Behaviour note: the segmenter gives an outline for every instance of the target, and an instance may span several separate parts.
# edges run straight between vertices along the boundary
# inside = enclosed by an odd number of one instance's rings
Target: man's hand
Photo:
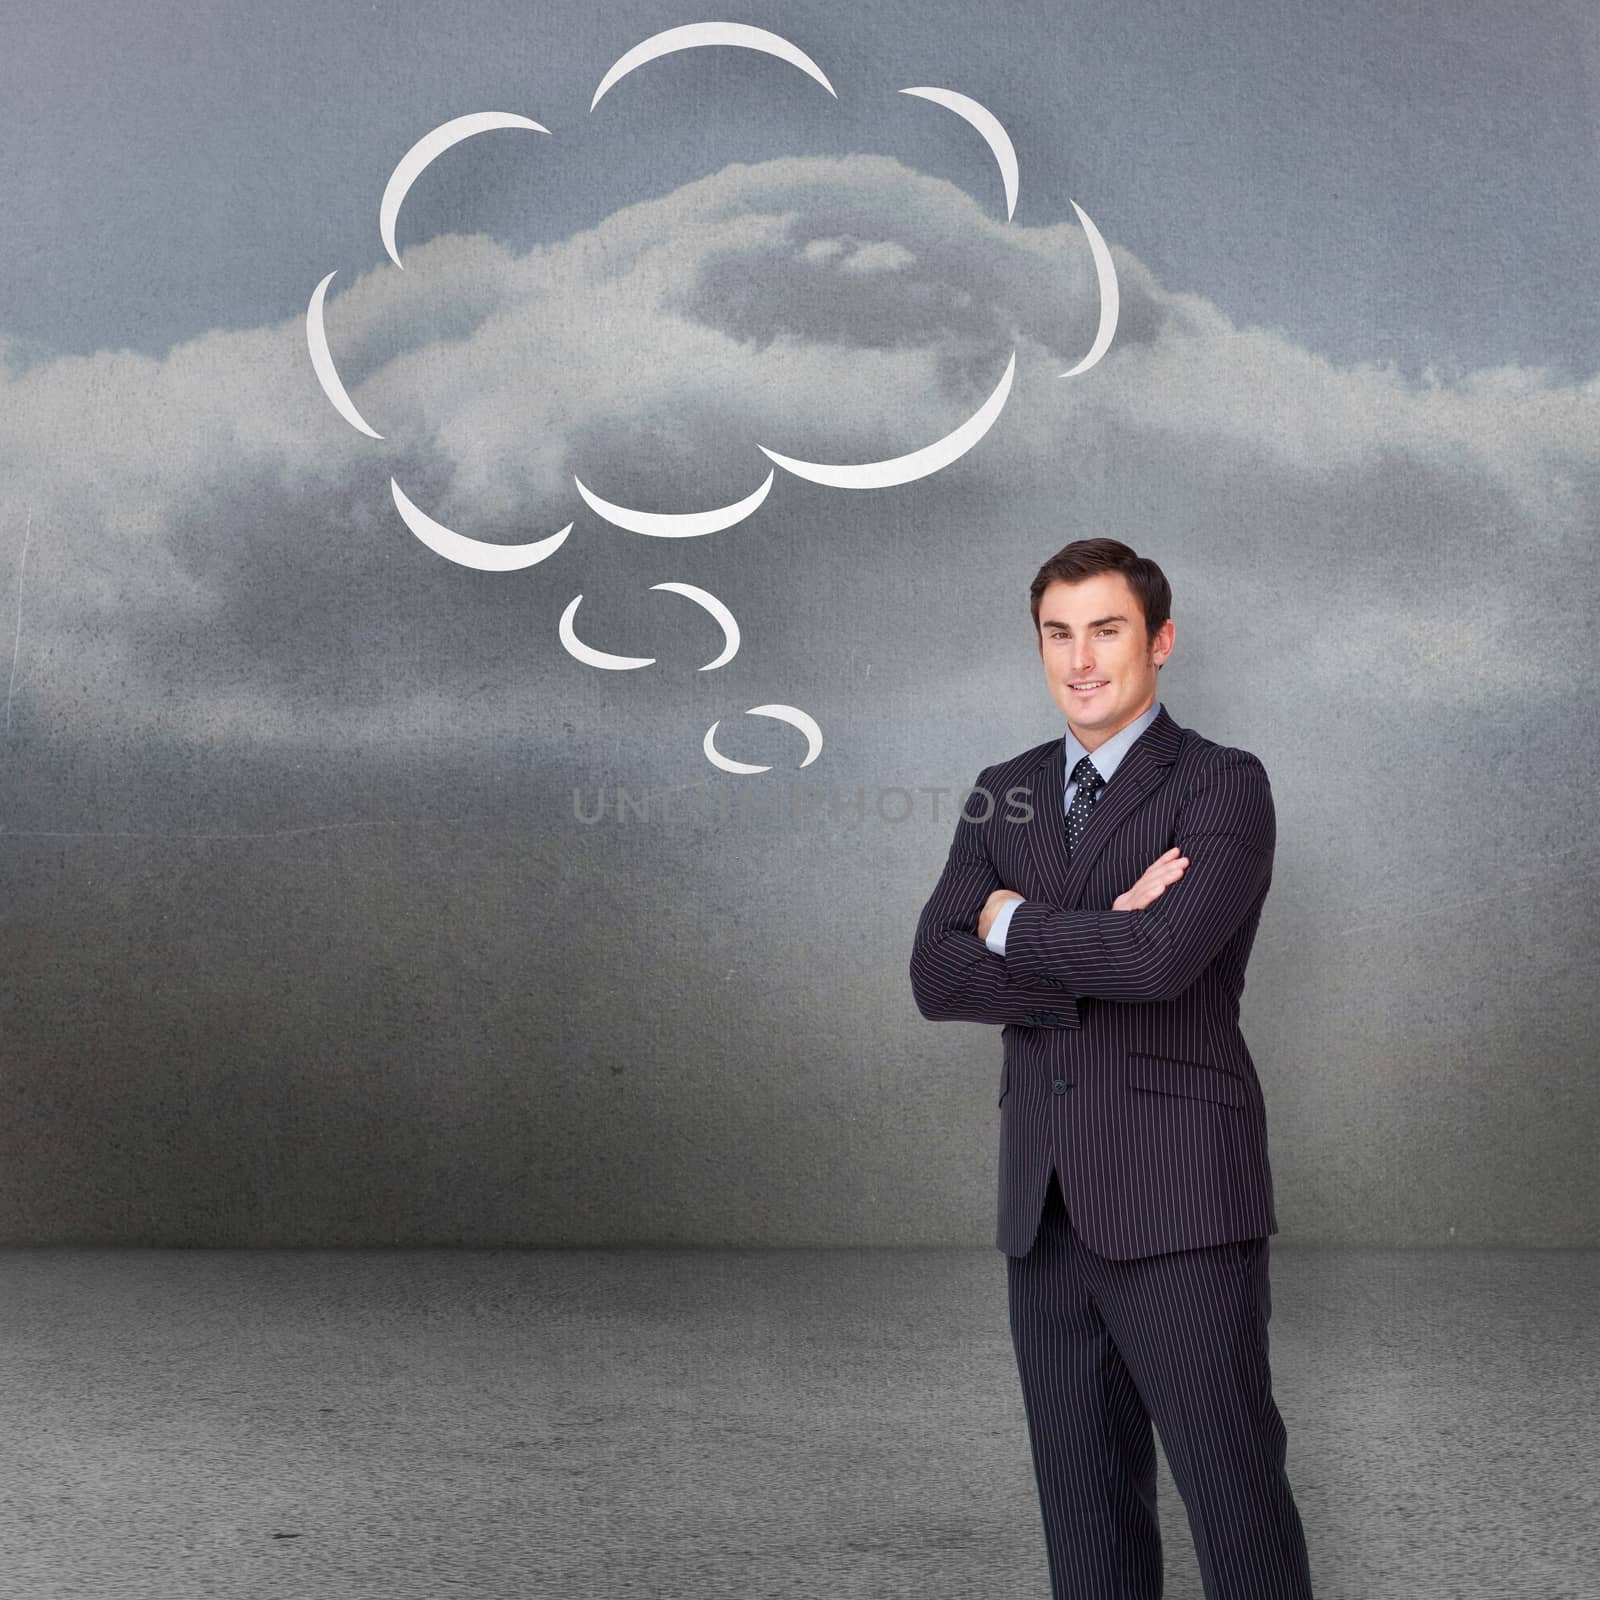
[[[1174,882],[1181,878],[1189,859],[1178,855],[1178,847],[1172,847],[1154,862],[1134,885],[1114,900],[1111,909],[1117,911],[1129,911],[1143,908],[1153,902],[1164,890],[1168,883]]]
[[[977,926],[977,937],[986,940],[1000,906],[1008,900],[1025,898],[1019,894],[1008,889],[1001,888],[990,893],[980,913]]]

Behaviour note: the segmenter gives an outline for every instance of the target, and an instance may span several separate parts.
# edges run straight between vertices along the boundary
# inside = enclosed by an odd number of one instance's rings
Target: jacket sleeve
[[[1173,839],[1189,862],[1182,875],[1144,909],[1131,912],[1063,909],[1032,899],[1018,905],[1007,928],[1005,960],[1019,982],[1060,985],[1070,994],[1127,1002],[1169,1001],[1189,988],[1235,932],[1270,883],[1275,845],[1275,812],[1266,770],[1258,758],[1245,751],[1231,750],[1199,777],[1195,789],[1181,802]]]
[[[910,979],[918,1010],[928,1020],[954,1020],[1077,1028],[1080,1024],[1074,999],[1055,984],[1020,982],[1007,959],[992,952],[976,933],[977,919],[991,892],[1005,886],[987,854],[983,827],[968,818],[963,807],[943,873],[919,917],[910,962]],[[987,770],[980,774],[976,787],[983,788]]]

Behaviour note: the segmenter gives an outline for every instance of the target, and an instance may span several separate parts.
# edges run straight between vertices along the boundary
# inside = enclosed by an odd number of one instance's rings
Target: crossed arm
[[[961,1020],[990,1023],[1032,1023],[1043,1009],[1060,1016],[1062,1026],[1078,1026],[1076,1006],[1070,994],[1054,983],[1021,981],[1005,958],[991,951],[976,932],[978,918],[991,892],[1005,886],[985,851],[981,829],[962,812],[942,875],[919,918],[910,964],[910,978],[918,1009],[928,1020]],[[976,785],[982,789],[987,768]]]
[[[976,934],[977,918],[991,891],[1004,886],[986,854],[981,829],[961,816],[942,877],[919,920],[909,969],[918,1009],[928,1019],[1031,1023],[1042,1009],[1063,1014],[1063,1026],[1077,1026],[1075,996],[1092,996],[1122,1002],[1169,1001],[1189,988],[1234,932],[1270,881],[1275,843],[1275,814],[1266,771],[1249,752],[1233,751],[1204,771],[1180,804],[1173,839],[1189,862],[1183,875],[1142,911],[1064,910],[1041,900],[1025,900],[1014,908],[1006,934],[1006,955],[997,957]]]

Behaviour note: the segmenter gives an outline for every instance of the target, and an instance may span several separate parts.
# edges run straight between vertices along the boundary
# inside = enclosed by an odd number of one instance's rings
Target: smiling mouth
[[[1083,686],[1068,684],[1073,693],[1085,696],[1094,692],[1107,685],[1108,679]]]

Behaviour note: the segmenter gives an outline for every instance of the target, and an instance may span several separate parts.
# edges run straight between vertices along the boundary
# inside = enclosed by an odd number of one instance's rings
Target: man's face
[[[1072,733],[1091,752],[1155,703],[1158,664],[1170,654],[1175,629],[1170,618],[1147,645],[1142,610],[1126,578],[1120,573],[1101,573],[1077,583],[1052,582],[1042,594],[1039,615],[1040,653],[1052,697],[1067,717]],[[1096,681],[1103,686],[1083,692],[1072,685]]]

